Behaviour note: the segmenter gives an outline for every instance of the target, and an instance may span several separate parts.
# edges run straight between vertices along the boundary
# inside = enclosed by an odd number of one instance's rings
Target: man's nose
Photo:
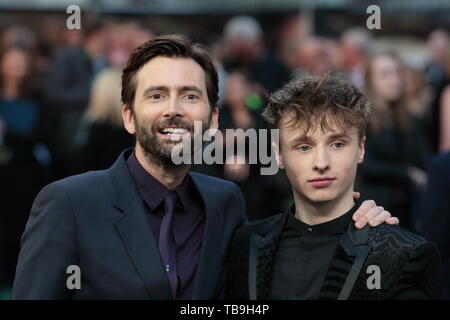
[[[178,97],[174,96],[176,97],[170,97],[170,98],[167,105],[165,109],[164,115],[168,117],[176,117],[176,116],[180,117],[184,116],[184,111],[183,106],[181,101],[179,101]]]
[[[322,172],[328,169],[329,169],[329,157],[327,151],[323,149],[318,148],[315,154],[314,165],[314,170],[316,170]]]

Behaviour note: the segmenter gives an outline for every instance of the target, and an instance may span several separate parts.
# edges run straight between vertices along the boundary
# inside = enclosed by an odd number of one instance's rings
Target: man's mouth
[[[308,182],[312,185],[317,188],[326,187],[332,184],[333,181],[337,179],[333,177],[323,176],[325,177],[318,177],[308,180]]]
[[[186,129],[181,127],[171,126],[169,127],[164,127],[158,131],[161,135],[163,135],[167,137],[171,140],[173,141],[177,141],[182,139],[184,135],[189,133],[189,130]]]

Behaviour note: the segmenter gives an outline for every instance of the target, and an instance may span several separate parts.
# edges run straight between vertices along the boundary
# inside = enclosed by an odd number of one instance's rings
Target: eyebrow
[[[348,139],[352,140],[351,136],[349,135],[351,134],[345,133],[335,133],[337,134],[333,134],[328,137],[329,140],[347,139]]]
[[[193,91],[199,93],[200,95],[204,95],[203,94],[202,90],[198,87],[194,85],[185,85],[187,86],[182,86],[177,88],[178,91],[180,92]],[[150,92],[155,91],[169,91],[169,88],[166,86],[150,86],[145,89],[143,93],[143,96],[147,96]]]
[[[304,135],[302,135],[297,137],[292,140],[292,143],[306,143],[311,142],[311,140],[308,136]]]
[[[344,132],[340,132],[340,133],[331,134],[331,135],[327,137],[328,142],[329,141],[343,139],[348,139],[352,140],[351,135],[350,137],[349,133]],[[293,143],[297,144],[298,143],[309,143],[313,142],[311,138],[310,137],[305,135],[301,135],[293,139],[292,142]]]

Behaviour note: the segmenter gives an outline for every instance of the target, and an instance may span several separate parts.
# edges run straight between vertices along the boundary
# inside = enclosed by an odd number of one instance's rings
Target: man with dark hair
[[[131,55],[122,75],[123,122],[127,131],[136,136],[136,147],[123,152],[111,168],[69,177],[46,186],[36,198],[21,243],[21,248],[13,291],[13,299],[216,299],[223,297],[226,251],[234,231],[246,221],[244,200],[238,187],[230,182],[200,174],[189,172],[190,164],[175,165],[171,158],[172,150],[185,140],[194,139],[194,122],[199,122],[204,129],[218,127],[218,76],[211,56],[203,46],[178,35],[159,36],[139,46]],[[375,216],[395,223],[388,213],[370,202],[361,208],[359,218],[362,225]]]
[[[227,295],[234,299],[432,299],[440,298],[441,278],[439,253],[434,245],[402,228],[383,224],[358,230],[354,228],[351,217],[358,206],[352,195],[357,166],[364,160],[365,131],[369,116],[369,101],[351,82],[326,75],[321,78],[308,77],[293,81],[272,95],[263,115],[271,126],[280,130],[280,144],[275,146],[279,166],[285,170],[293,191],[294,204],[288,212],[244,226],[233,237],[229,254],[229,278]]]
[[[71,155],[74,139],[84,112],[89,102],[91,87],[93,80],[100,70],[107,66],[105,52],[109,39],[110,27],[108,22],[100,19],[89,19],[83,26],[82,30],[83,35],[82,42],[74,46],[67,46],[57,50],[51,60],[45,81],[43,83],[46,113],[46,127],[43,126],[45,135],[49,141],[52,153],[55,155],[57,162],[65,162]]]

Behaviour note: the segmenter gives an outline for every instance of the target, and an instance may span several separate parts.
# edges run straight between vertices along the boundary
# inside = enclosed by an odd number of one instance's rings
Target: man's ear
[[[208,135],[209,139],[213,136],[215,136],[217,140],[217,135],[219,125],[218,124],[219,111],[218,107],[212,107],[209,121],[209,127],[206,131],[207,135]]]
[[[278,168],[284,169],[284,161],[282,155],[280,151],[280,147],[278,143],[272,142],[272,148],[274,152],[278,166],[280,167]]]
[[[358,164],[362,163],[364,161],[365,149],[365,144],[366,138],[367,137],[363,136],[360,141],[358,151]]]
[[[133,111],[129,104],[124,104],[122,108],[122,116],[124,124],[124,126],[128,133],[133,134],[135,134],[136,130],[134,121],[133,112]]]
[[[210,129],[218,129],[219,125],[218,127],[219,110],[218,107],[212,107],[211,110],[211,114]]]

